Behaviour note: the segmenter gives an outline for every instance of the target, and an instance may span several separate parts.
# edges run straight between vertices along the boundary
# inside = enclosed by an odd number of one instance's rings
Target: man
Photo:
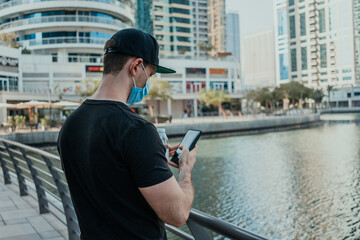
[[[196,160],[197,146],[190,152],[186,147],[182,148],[179,165],[167,161],[165,154],[165,148],[160,139],[155,127],[132,111],[126,104],[141,101],[149,91],[149,77],[157,72],[164,73],[173,73],[173,70],[159,66],[158,54],[159,50],[157,42],[151,35],[135,29],[126,29],[118,32],[105,44],[104,66],[103,79],[98,89],[91,98],[86,100],[75,112],[71,114],[60,131],[58,142],[58,149],[69,187],[75,210],[78,218],[82,239],[166,239],[164,222],[176,226],[182,226],[187,220],[194,197],[194,191],[192,183],[192,170]],[[177,182],[169,168],[168,164],[179,168],[179,177]],[[178,146],[170,147],[171,157]]]

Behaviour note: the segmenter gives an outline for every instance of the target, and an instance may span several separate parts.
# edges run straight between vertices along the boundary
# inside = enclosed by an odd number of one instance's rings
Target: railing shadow
[[[49,213],[53,215],[67,227],[69,240],[80,240],[80,230],[64,173],[61,169],[61,164],[59,156],[16,142],[3,139],[0,138],[0,162],[3,174],[5,184],[11,184],[12,180],[11,175],[16,177],[18,183],[14,182],[19,188],[20,196],[30,196],[38,202],[40,214]],[[192,208],[187,224],[191,234],[180,229],[170,225],[166,225],[166,229],[170,232],[183,239],[207,240],[212,238],[207,231],[210,231],[231,239],[265,239],[265,238],[245,230],[234,225]]]

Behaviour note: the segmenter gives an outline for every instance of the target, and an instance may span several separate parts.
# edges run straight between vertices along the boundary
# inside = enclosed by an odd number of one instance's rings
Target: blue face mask
[[[147,78],[146,84],[144,88],[140,88],[136,87],[135,80],[133,76],[132,77],[134,84],[133,89],[132,87],[131,93],[127,101],[128,104],[139,102],[140,102],[144,99],[143,98],[147,96],[150,90],[150,79],[143,64],[142,65],[142,66]]]

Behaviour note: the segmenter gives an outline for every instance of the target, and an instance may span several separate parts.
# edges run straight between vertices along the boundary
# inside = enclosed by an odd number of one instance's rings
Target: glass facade
[[[287,13],[285,9],[278,12],[278,34],[279,36],[284,35],[286,35],[288,31],[287,17]]]
[[[6,76],[1,76],[0,74],[0,91],[18,91],[18,77]]]
[[[280,59],[280,78],[281,80],[285,80],[289,78],[289,60],[288,53],[283,53],[279,55]]]
[[[151,0],[138,0],[136,1],[135,10],[135,20],[136,28],[137,28],[152,35],[153,35],[153,1]],[[157,19],[160,21],[163,19]]]
[[[301,50],[301,60],[302,70],[307,70],[307,47],[302,47]]]
[[[325,8],[321,9],[317,12],[319,12],[319,32],[322,33],[326,31],[325,16],[325,9],[323,9]]]
[[[327,59],[326,44],[322,44],[321,46],[320,44],[320,57],[321,65],[320,63],[321,68],[326,68],[327,66]]]
[[[292,39],[296,37],[295,21],[295,16],[291,16],[289,17],[290,31],[290,39]]]
[[[297,70],[297,62],[296,49],[291,49],[291,70],[292,72],[296,72]]]
[[[305,36],[306,34],[306,17],[305,13],[301,13],[300,16],[300,34],[301,36]]]

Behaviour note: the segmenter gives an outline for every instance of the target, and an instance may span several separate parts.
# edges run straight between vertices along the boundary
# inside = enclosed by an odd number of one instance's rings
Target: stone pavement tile
[[[69,235],[68,232],[67,228],[66,230],[60,230],[60,234],[65,238],[67,239]]]
[[[5,225],[12,225],[19,224],[28,223],[27,219],[25,218],[14,218],[16,219],[11,219],[4,221],[5,223]]]
[[[45,239],[48,238],[50,238],[61,237],[60,233],[54,230],[53,231],[43,232],[39,233],[40,236]]]
[[[1,226],[0,229],[0,234],[1,232],[0,239],[2,240],[8,238],[13,237],[15,238],[13,239],[18,239],[14,237],[27,236],[25,235],[37,234],[34,228],[28,223],[24,224],[22,224],[6,226]]]
[[[28,235],[18,236],[14,237],[6,238],[3,240],[42,240],[42,238],[37,234],[32,234]]]
[[[28,196],[21,197],[19,196],[12,196],[10,197],[13,202],[18,209],[29,208],[30,205],[22,198],[32,198]]]
[[[8,211],[4,212],[1,214],[3,219],[5,222],[12,219],[23,218],[33,216],[37,216],[38,214],[38,212],[36,210],[32,209],[17,209],[19,210]]]
[[[61,237],[58,237],[54,238],[47,238],[44,240],[67,240],[65,238]]]
[[[35,216],[33,217],[28,217],[27,219],[28,221],[38,233],[49,232],[54,231],[54,228],[41,216]]]

